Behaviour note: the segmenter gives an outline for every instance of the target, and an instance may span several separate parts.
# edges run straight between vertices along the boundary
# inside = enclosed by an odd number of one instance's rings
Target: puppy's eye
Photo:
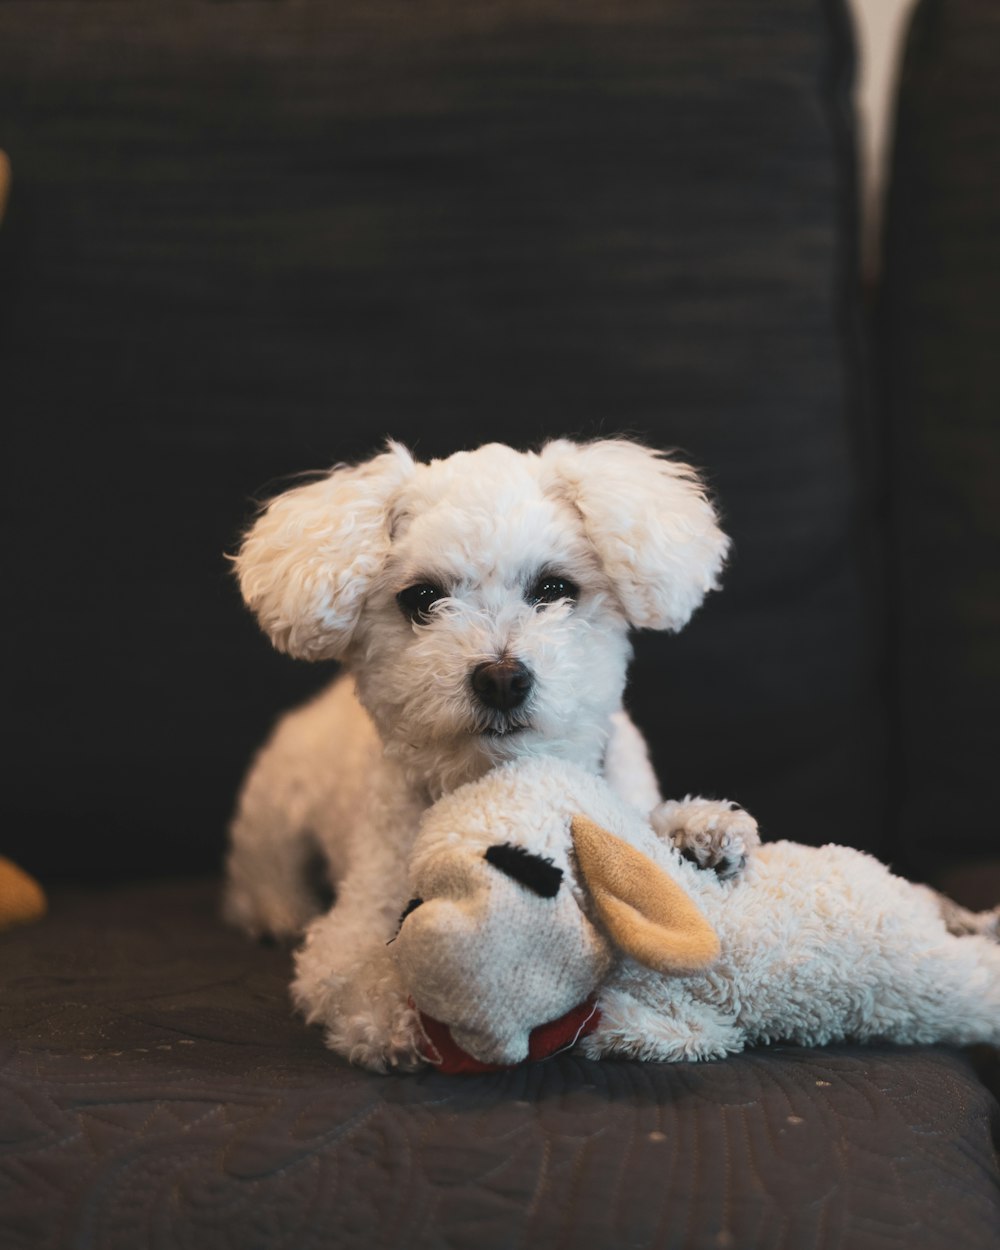
[[[433,604],[446,597],[446,593],[440,586],[430,583],[417,583],[397,593],[396,600],[403,614],[409,619],[417,623],[426,623],[429,618],[429,610]]]
[[[565,599],[575,601],[579,595],[579,587],[570,579],[550,573],[543,573],[530,587],[527,594],[528,601],[533,604],[550,604]]]

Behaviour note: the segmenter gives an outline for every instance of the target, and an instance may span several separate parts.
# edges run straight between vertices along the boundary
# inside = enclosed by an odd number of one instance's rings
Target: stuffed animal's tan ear
[[[632,959],[659,972],[678,974],[702,969],[717,959],[721,944],[713,928],[686,892],[647,856],[582,815],[572,818],[572,833],[578,865],[599,917],[613,943]]]

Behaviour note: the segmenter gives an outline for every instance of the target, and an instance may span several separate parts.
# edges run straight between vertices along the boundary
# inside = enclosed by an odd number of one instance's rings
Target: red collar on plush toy
[[[570,1048],[582,1037],[592,1032],[600,1021],[600,1012],[593,995],[584,1002],[557,1019],[536,1027],[529,1036],[529,1061],[539,1061]],[[461,1049],[453,1039],[448,1025],[418,1012],[424,1036],[423,1054],[439,1071],[451,1074],[475,1074],[499,1071],[515,1065],[498,1064],[482,1062]]]

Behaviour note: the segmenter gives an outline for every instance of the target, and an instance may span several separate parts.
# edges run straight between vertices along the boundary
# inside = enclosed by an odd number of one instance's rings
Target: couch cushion
[[[876,844],[881,826],[880,715],[869,656],[871,624],[851,543],[855,484],[847,425],[856,395],[852,335],[853,197],[848,96],[852,61],[842,0],[503,1],[412,6],[395,0],[297,0],[296,4],[94,0],[74,5],[5,0],[0,41],[0,142],[13,158],[14,188],[0,244],[0,360],[6,421],[15,434],[5,486],[5,589],[11,604],[3,674],[12,767],[2,794],[8,853],[42,875],[156,872],[214,863],[240,771],[274,715],[328,675],[274,656],[240,606],[224,558],[252,507],[285,474],[368,453],[389,433],[431,456],[492,438],[530,444],[552,434],[634,431],[708,466],[736,543],[728,587],[679,639],[642,638],[632,701],[672,795],[697,790],[741,799],[773,834]]]
[[[51,916],[37,926],[0,937],[0,1241],[6,1250],[218,1248],[448,1246],[574,1245],[602,1250],[631,1246],[846,1248],[992,1246],[1000,1223],[1000,1189],[991,1134],[999,1128],[997,1106],[959,1053],[943,1049],[774,1047],[706,1065],[594,1064],[572,1054],[484,1077],[376,1076],[346,1067],[288,1010],[288,953],[247,944],[216,921],[218,883],[201,881],[54,895]]]
[[[895,684],[899,692],[899,749],[898,860],[914,872],[935,876],[945,856],[974,861],[997,855],[996,821],[983,815],[983,787],[991,784],[1000,750],[1000,491],[1000,231],[1000,75],[1000,9],[990,0],[938,0],[918,6],[901,73],[896,146],[886,227],[886,268],[881,315],[886,397],[891,424],[892,581],[896,592]]]

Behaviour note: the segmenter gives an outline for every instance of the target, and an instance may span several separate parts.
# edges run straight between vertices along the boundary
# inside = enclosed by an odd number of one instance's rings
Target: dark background
[[[3,849],[44,878],[188,872],[217,865],[234,793],[249,756],[277,715],[331,675],[275,655],[240,605],[225,559],[257,500],[280,488],[287,474],[369,455],[390,434],[426,458],[494,439],[530,447],[551,436],[632,433],[704,466],[736,545],[726,584],[680,637],[641,636],[630,699],[669,794],[695,791],[738,798],[759,817],[765,836],[853,842],[925,872],[941,826],[923,800],[923,780],[971,790],[949,810],[949,854],[988,854],[994,838],[971,801],[995,759],[992,696],[998,684],[993,547],[957,566],[944,538],[932,561],[955,572],[939,602],[947,636],[955,602],[969,605],[969,580],[989,590],[974,612],[979,647],[970,677],[982,719],[972,752],[950,753],[947,728],[913,757],[911,704],[950,643],[921,634],[910,525],[894,527],[897,470],[915,427],[905,417],[925,399],[911,366],[940,325],[933,294],[964,307],[944,249],[932,289],[916,296],[930,231],[985,230],[990,222],[915,210],[906,190],[917,179],[925,208],[946,183],[961,204],[973,193],[954,166],[954,134],[941,121],[918,174],[905,166],[890,208],[891,291],[876,340],[867,335],[857,280],[850,34],[842,3],[775,0],[765,6],[709,2],[421,4],[322,1],[0,3],[0,143],[13,161],[13,192],[0,239],[0,395],[7,450],[2,502],[5,578]],[[976,195],[997,195],[995,85],[969,48],[982,85]],[[920,55],[933,62],[903,88],[934,91],[955,43],[934,38]],[[971,311],[972,336],[956,328],[969,369],[988,357]],[[976,512],[976,543],[996,526],[997,504],[985,487],[986,521]],[[976,299],[996,304],[996,267],[980,273]],[[983,404],[977,429],[995,426],[996,404]],[[968,700],[957,694],[951,720],[966,725]]]

